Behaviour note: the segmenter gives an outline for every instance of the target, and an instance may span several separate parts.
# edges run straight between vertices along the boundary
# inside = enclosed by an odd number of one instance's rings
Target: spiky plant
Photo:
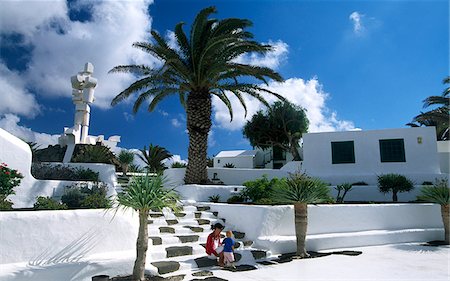
[[[441,205],[441,214],[444,226],[445,234],[445,242],[448,246],[450,243],[450,209],[449,211],[450,203],[450,189],[448,183],[448,179],[443,179],[439,180],[436,180],[435,184],[430,186],[424,186],[421,190],[421,195],[417,197],[419,200],[429,202],[436,203]]]
[[[148,218],[150,210],[161,210],[165,207],[168,207],[177,210],[177,202],[179,198],[178,194],[173,190],[165,189],[163,186],[163,180],[162,176],[151,177],[148,175],[141,177],[133,177],[130,182],[129,186],[125,188],[123,192],[118,194],[117,200],[119,205],[118,206],[126,209],[130,208],[138,212],[139,216],[139,229],[136,246],[136,258],[133,270],[133,281],[142,281],[146,280],[144,276],[145,268],[146,255],[148,247]]]
[[[187,166],[187,164],[186,163],[178,162],[173,162],[171,166],[171,168],[186,168]]]
[[[178,47],[173,47],[157,32],[151,31],[153,42],[137,42],[132,45],[159,59],[162,63],[160,67],[154,68],[144,65],[122,65],[114,67],[110,72],[132,73],[140,78],[114,98],[111,104],[115,105],[136,93],[140,94],[134,104],[133,110],[135,114],[146,100],[150,100],[148,110],[153,111],[159,102],[170,95],[178,95],[181,103],[186,108],[187,122],[187,128],[189,136],[188,161],[185,178],[186,183],[202,184],[207,182],[207,141],[211,126],[212,97],[215,96],[227,106],[232,121],[233,115],[233,110],[228,96],[234,94],[247,112],[246,105],[242,95],[246,94],[255,98],[267,106],[268,102],[263,98],[262,93],[273,95],[285,101],[281,96],[263,87],[259,83],[268,84],[268,80],[272,79],[279,82],[283,81],[282,77],[272,69],[237,62],[236,59],[242,55],[254,53],[264,54],[274,49],[269,45],[264,45],[253,40],[253,34],[245,30],[253,24],[247,19],[229,18],[221,20],[209,17],[216,12],[216,7],[209,7],[200,11],[193,22],[188,37],[183,30],[183,22],[178,23],[175,27],[174,32]]]
[[[127,176],[128,169],[130,164],[132,164],[134,160],[134,156],[135,154],[133,152],[125,150],[121,150],[121,151],[117,157],[118,160],[122,168],[123,175],[126,176]]]
[[[163,147],[156,145],[150,144],[148,150],[147,149],[145,145],[143,149],[140,149],[141,154],[137,154],[137,155],[146,165],[148,172],[155,173],[159,173],[163,171],[165,167],[163,163],[163,161],[172,157],[173,156],[168,150]]]
[[[100,163],[113,164],[117,164],[117,160],[115,156],[109,147],[97,144],[98,145],[77,145],[73,156],[71,162],[82,163]]]
[[[338,192],[338,193],[336,197],[336,202],[339,203],[343,203],[346,195],[352,189],[353,185],[349,183],[344,183],[339,185],[338,184],[335,188]],[[341,197],[341,192],[343,192],[342,196]]]
[[[404,176],[403,175],[391,173],[392,174],[386,174],[377,176],[379,192],[386,193],[392,192],[392,198],[393,202],[398,202],[398,193],[411,191],[414,187],[413,182]]]
[[[306,239],[308,215],[307,208],[307,204],[322,203],[330,201],[329,189],[326,183],[317,178],[313,178],[305,174],[297,173],[291,175],[287,180],[281,181],[277,188],[276,192],[273,193],[273,198],[275,202],[283,203],[294,204],[295,226],[297,245],[296,255],[300,258],[308,257],[309,255],[306,250],[305,243]]]

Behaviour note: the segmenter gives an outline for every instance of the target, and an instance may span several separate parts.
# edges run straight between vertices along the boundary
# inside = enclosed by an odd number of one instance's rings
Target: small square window
[[[404,143],[404,139],[385,139],[383,140],[379,140],[381,162],[406,162],[405,153]]]
[[[342,164],[355,163],[354,142],[355,141],[342,141],[338,142],[331,142],[332,156],[332,164]]]

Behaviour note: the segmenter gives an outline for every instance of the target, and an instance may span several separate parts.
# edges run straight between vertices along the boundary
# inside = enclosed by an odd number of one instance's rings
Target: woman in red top
[[[224,227],[221,223],[216,223],[212,228],[213,232],[210,234],[208,236],[206,244],[206,252],[209,256],[209,258],[213,259],[217,259],[218,256],[219,258],[219,266],[223,266],[224,257],[223,254],[223,248],[220,234]]]

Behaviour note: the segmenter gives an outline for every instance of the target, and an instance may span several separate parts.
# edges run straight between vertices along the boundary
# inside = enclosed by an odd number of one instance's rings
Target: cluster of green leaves
[[[217,195],[208,196],[210,197],[208,198],[210,202],[217,203],[220,201],[220,195],[217,194]]]
[[[38,163],[33,163],[31,168],[31,172],[33,176],[37,179],[46,180],[58,180],[81,181],[93,181],[95,182],[99,181],[99,173],[92,170],[88,168],[87,169],[80,167],[74,168],[66,166],[60,165],[54,165]]]
[[[187,164],[186,163],[178,162],[173,162],[171,166],[171,168],[186,168],[187,166]]]
[[[345,183],[338,185],[334,188],[338,191],[338,193],[336,197],[336,202],[339,203],[343,203],[346,195],[352,189],[353,185],[353,184],[348,183]],[[343,192],[342,196],[341,193],[341,192]]]
[[[6,197],[15,193],[14,188],[20,185],[21,179],[24,177],[17,170],[9,168],[6,163],[1,163],[0,166],[0,210],[8,210],[12,209],[13,203]]]
[[[48,197],[40,196],[36,198],[36,201],[33,206],[33,209],[38,210],[64,210],[68,208],[66,204],[62,203],[61,203],[50,197]]]
[[[119,164],[117,159],[113,152],[107,147],[100,144],[95,145],[77,145],[74,152],[71,162],[80,163],[100,163],[111,164],[115,165]]]
[[[222,167],[227,168],[235,168],[235,165],[232,163],[227,163]]]
[[[330,195],[329,190],[328,184],[317,178],[311,177],[303,173],[296,173],[290,175],[285,181],[281,181],[277,187],[276,191],[273,196],[275,202],[291,204],[294,203],[303,203],[310,204],[321,203],[325,203],[334,202]]]
[[[67,188],[61,198],[62,203],[64,203],[69,209],[84,208],[107,208],[111,207],[111,202],[107,196],[107,184],[100,182],[96,182],[92,184],[81,183],[83,184],[77,184],[67,187]]]
[[[144,148],[140,150],[141,153],[136,155],[146,164],[147,171],[151,173],[159,173],[163,171],[166,167],[163,163],[163,161],[172,157],[173,156],[166,148],[156,145],[150,144],[148,148],[145,145]]]
[[[392,192],[394,202],[398,202],[397,194],[401,192],[407,192],[411,191],[414,187],[414,183],[403,175],[391,173],[389,174],[379,175],[377,178],[379,191],[383,193],[387,193]]]
[[[247,200],[249,200],[255,203],[261,203],[262,200],[266,203],[271,202],[271,198],[273,197],[273,193],[277,186],[284,180],[282,179],[274,178],[270,180],[268,179],[267,175],[263,175],[263,177],[252,181],[248,181],[243,183],[245,187],[241,192],[241,197]]]
[[[436,203],[442,205],[446,205],[450,204],[450,190],[448,182],[448,179],[437,179],[433,185],[427,185],[423,187],[422,187],[420,196],[418,196],[418,200],[428,202]]]

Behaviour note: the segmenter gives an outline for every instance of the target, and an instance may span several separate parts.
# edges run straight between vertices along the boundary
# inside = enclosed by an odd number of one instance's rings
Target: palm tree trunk
[[[145,281],[145,270],[146,254],[148,247],[148,218],[149,212],[144,210],[139,210],[139,229],[137,241],[136,246],[136,255],[137,255],[134,266],[133,271],[133,281]]]
[[[397,192],[394,191],[393,193],[393,197],[391,198],[393,198],[393,202],[398,202],[398,199]]]
[[[123,176],[127,176],[128,168],[128,164],[124,164],[123,166],[122,164],[122,170]]]
[[[450,205],[448,204],[444,204],[446,205],[441,205],[441,215],[443,220],[445,235],[445,243],[448,245],[450,245],[450,228],[449,230],[450,224],[450,218],[449,209]]]
[[[307,253],[305,245],[307,228],[307,204],[305,203],[295,203],[294,206],[295,221],[295,225],[297,245],[297,249],[296,253],[298,257],[302,258],[307,257],[309,257],[309,254]]]
[[[298,149],[298,145],[296,145],[294,141],[291,141],[290,145],[290,149],[293,156],[293,161],[302,161],[302,159],[299,153]]]
[[[211,126],[211,97],[209,93],[189,93],[187,100],[187,127],[189,135],[188,164],[186,169],[185,180],[185,184],[206,184],[208,179],[207,174],[207,152],[208,136]]]

